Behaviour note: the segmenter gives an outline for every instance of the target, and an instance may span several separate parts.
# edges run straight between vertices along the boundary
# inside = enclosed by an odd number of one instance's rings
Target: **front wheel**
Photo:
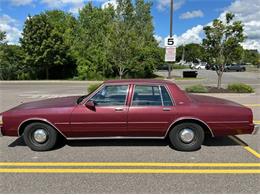
[[[24,132],[23,137],[26,144],[29,148],[35,151],[46,151],[50,150],[55,146],[57,141],[58,135],[57,131],[52,127],[50,125],[43,123],[35,122],[37,123],[32,123],[26,126]]]
[[[173,128],[171,130],[169,133],[169,139],[174,149],[181,151],[194,151],[200,149],[205,137],[203,129],[201,126],[195,123],[186,122],[177,125]]]

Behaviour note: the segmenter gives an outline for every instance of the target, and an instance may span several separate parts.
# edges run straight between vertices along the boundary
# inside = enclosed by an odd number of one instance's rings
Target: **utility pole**
[[[174,36],[173,35],[173,4],[174,4],[173,0],[171,0],[171,4],[170,8],[171,6],[170,15],[170,37]]]
[[[169,36],[165,38],[165,62],[168,63],[168,78],[171,79],[171,77],[172,63],[176,61],[176,49],[175,42],[173,36],[173,10],[173,0],[171,0],[170,3],[171,3],[170,8],[171,8],[170,15],[170,32]]]
[[[173,4],[174,4],[173,0],[171,0],[170,4],[171,2],[170,9],[170,38],[174,37],[173,36]],[[171,76],[171,72],[172,66],[171,68],[171,64],[169,61],[168,66],[168,77],[170,80]]]

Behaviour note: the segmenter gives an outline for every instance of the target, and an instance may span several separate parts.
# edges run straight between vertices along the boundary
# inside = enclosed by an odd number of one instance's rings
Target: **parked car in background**
[[[253,123],[253,115],[251,109],[240,104],[227,100],[211,97],[189,94],[180,89],[177,85],[170,81],[162,80],[142,80],[113,80],[104,82],[100,87],[89,95],[79,96],[64,97],[42,100],[22,104],[18,106],[0,114],[0,133],[4,136],[22,136],[25,142],[32,150],[39,151],[51,150],[55,145],[58,139],[64,138],[68,140],[81,139],[163,139],[168,138],[173,147],[178,150],[187,151],[193,151],[200,148],[204,140],[205,134],[213,137],[220,136],[243,134],[251,134],[256,128]]]
[[[246,69],[245,65],[235,64],[229,64],[231,65],[226,65],[224,69],[225,72],[232,71],[242,72],[246,71]]]
[[[194,69],[200,70],[201,69],[205,70],[207,65],[207,62],[201,62],[197,65],[196,65]]]

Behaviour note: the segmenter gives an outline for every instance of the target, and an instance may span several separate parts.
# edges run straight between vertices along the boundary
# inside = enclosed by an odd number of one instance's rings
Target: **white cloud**
[[[247,39],[243,44],[244,47],[248,49],[258,49],[259,52],[260,50],[260,19],[259,21],[260,15],[260,1],[258,0],[237,0],[231,4],[227,9],[226,11],[229,11],[235,14],[237,19],[242,21],[244,25],[245,33],[247,37]]]
[[[204,13],[200,10],[195,10],[193,11],[189,11],[184,13],[180,15],[180,19],[190,19],[200,17],[200,18],[204,16]]]
[[[16,20],[5,14],[1,16],[0,17],[0,29],[1,31],[5,31],[7,36],[6,37],[7,41],[11,44],[17,44],[19,40],[20,35],[21,37],[21,32],[18,28],[19,24]]]
[[[50,8],[62,8],[68,6],[70,7],[69,12],[74,13],[72,14],[77,14],[80,9],[82,9],[87,2],[91,2],[91,0],[41,0],[41,3],[45,4]],[[104,3],[100,6],[103,8],[106,7],[110,4],[114,6],[117,4],[116,1],[117,0],[94,0],[92,1]]]
[[[15,6],[21,6],[28,5],[32,4],[34,0],[10,0],[10,3]]]
[[[186,31],[186,32],[179,36],[175,36],[175,41],[177,46],[183,45],[191,43],[201,43],[202,41],[203,26],[202,25],[198,25],[194,27]]]
[[[69,5],[73,7],[79,6],[80,5],[84,5],[84,0],[41,0],[41,3],[46,4],[48,7],[53,8],[59,8]]]
[[[160,47],[164,47],[164,41],[163,37],[162,37],[158,35],[154,35],[154,37],[158,43]]]
[[[168,7],[170,7],[170,0],[157,0],[157,8],[159,11],[163,11]],[[185,4],[185,0],[175,0],[174,3],[174,10],[178,10],[179,9]]]
[[[115,9],[117,6],[117,0],[109,0],[105,2],[104,2],[101,7],[103,9],[108,8],[106,7],[113,6]]]
[[[236,20],[239,20],[243,22],[244,26],[245,34],[247,37],[246,41],[242,44],[246,49],[258,49],[259,52],[260,50],[260,11],[259,13],[260,7],[260,1],[258,0],[234,0],[236,1],[232,2],[230,6],[229,6],[220,14],[219,19],[223,20],[225,19],[225,15],[227,12],[231,12],[235,14],[236,18]],[[179,45],[191,43],[200,43],[202,42],[203,32],[203,27],[202,25],[198,25],[194,27],[186,31],[186,32],[179,36],[175,36],[176,44]],[[210,25],[213,23],[211,22],[207,24],[204,25]]]

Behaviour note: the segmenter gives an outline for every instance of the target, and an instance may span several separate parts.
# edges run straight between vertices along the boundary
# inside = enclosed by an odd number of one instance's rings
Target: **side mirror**
[[[95,111],[95,102],[93,101],[89,101],[84,105],[89,109]]]

